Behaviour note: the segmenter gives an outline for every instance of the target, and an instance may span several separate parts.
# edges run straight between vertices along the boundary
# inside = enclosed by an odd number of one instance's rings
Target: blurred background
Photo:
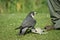
[[[16,12],[26,13],[33,10],[41,13],[48,13],[47,2],[46,0],[0,0],[0,13],[18,13]]]

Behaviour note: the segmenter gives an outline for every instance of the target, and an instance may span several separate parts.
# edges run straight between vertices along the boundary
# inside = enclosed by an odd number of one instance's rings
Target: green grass
[[[35,18],[37,22],[37,25],[36,23],[35,28],[39,28],[37,27],[42,28],[43,28],[47,25],[51,25],[52,24],[50,18],[49,12],[47,4],[47,1],[45,0],[16,0],[12,1],[12,4],[11,2],[7,9],[5,6],[6,1],[2,0],[0,0],[0,2],[1,6],[0,4],[1,8],[0,11],[2,8],[3,12],[0,12],[0,40],[60,40],[60,30],[52,30],[47,32],[49,33],[41,35],[37,34],[30,33],[25,35],[26,36],[19,36],[15,34],[18,34],[19,30],[15,30],[15,28],[19,27],[22,22],[28,13],[29,11],[33,10],[38,12],[38,13],[35,17]],[[16,4],[17,2],[22,4],[21,10],[18,11],[20,12],[16,11]]]
[[[42,35],[30,33],[25,35],[26,36],[19,36],[15,34],[18,34],[19,30],[13,30],[18,27],[19,27],[25,17],[26,17],[27,13],[21,13],[19,14],[0,14],[0,40],[60,40],[60,31],[58,30],[52,30],[50,31],[46,34]],[[51,25],[50,17],[48,13],[38,13],[35,17],[36,21],[37,19],[37,23],[35,27],[35,28],[38,27],[44,28],[45,25]]]

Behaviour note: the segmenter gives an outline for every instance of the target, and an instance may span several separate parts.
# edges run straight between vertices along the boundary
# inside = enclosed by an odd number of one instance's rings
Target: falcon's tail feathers
[[[21,28],[21,26],[17,28],[14,29],[16,30]]]

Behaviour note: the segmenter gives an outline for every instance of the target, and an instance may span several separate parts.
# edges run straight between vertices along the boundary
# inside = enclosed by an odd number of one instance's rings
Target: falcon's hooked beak
[[[38,14],[36,13],[38,12],[34,12],[34,15]]]

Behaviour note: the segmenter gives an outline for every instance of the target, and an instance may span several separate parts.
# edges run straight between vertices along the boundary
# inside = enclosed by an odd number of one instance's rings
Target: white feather
[[[44,30],[41,29],[41,28],[36,28],[35,30],[36,30],[36,31],[32,30],[32,32],[34,32],[34,33],[38,33],[38,34],[46,34],[47,32],[43,32]],[[36,31],[37,31],[37,32]]]

